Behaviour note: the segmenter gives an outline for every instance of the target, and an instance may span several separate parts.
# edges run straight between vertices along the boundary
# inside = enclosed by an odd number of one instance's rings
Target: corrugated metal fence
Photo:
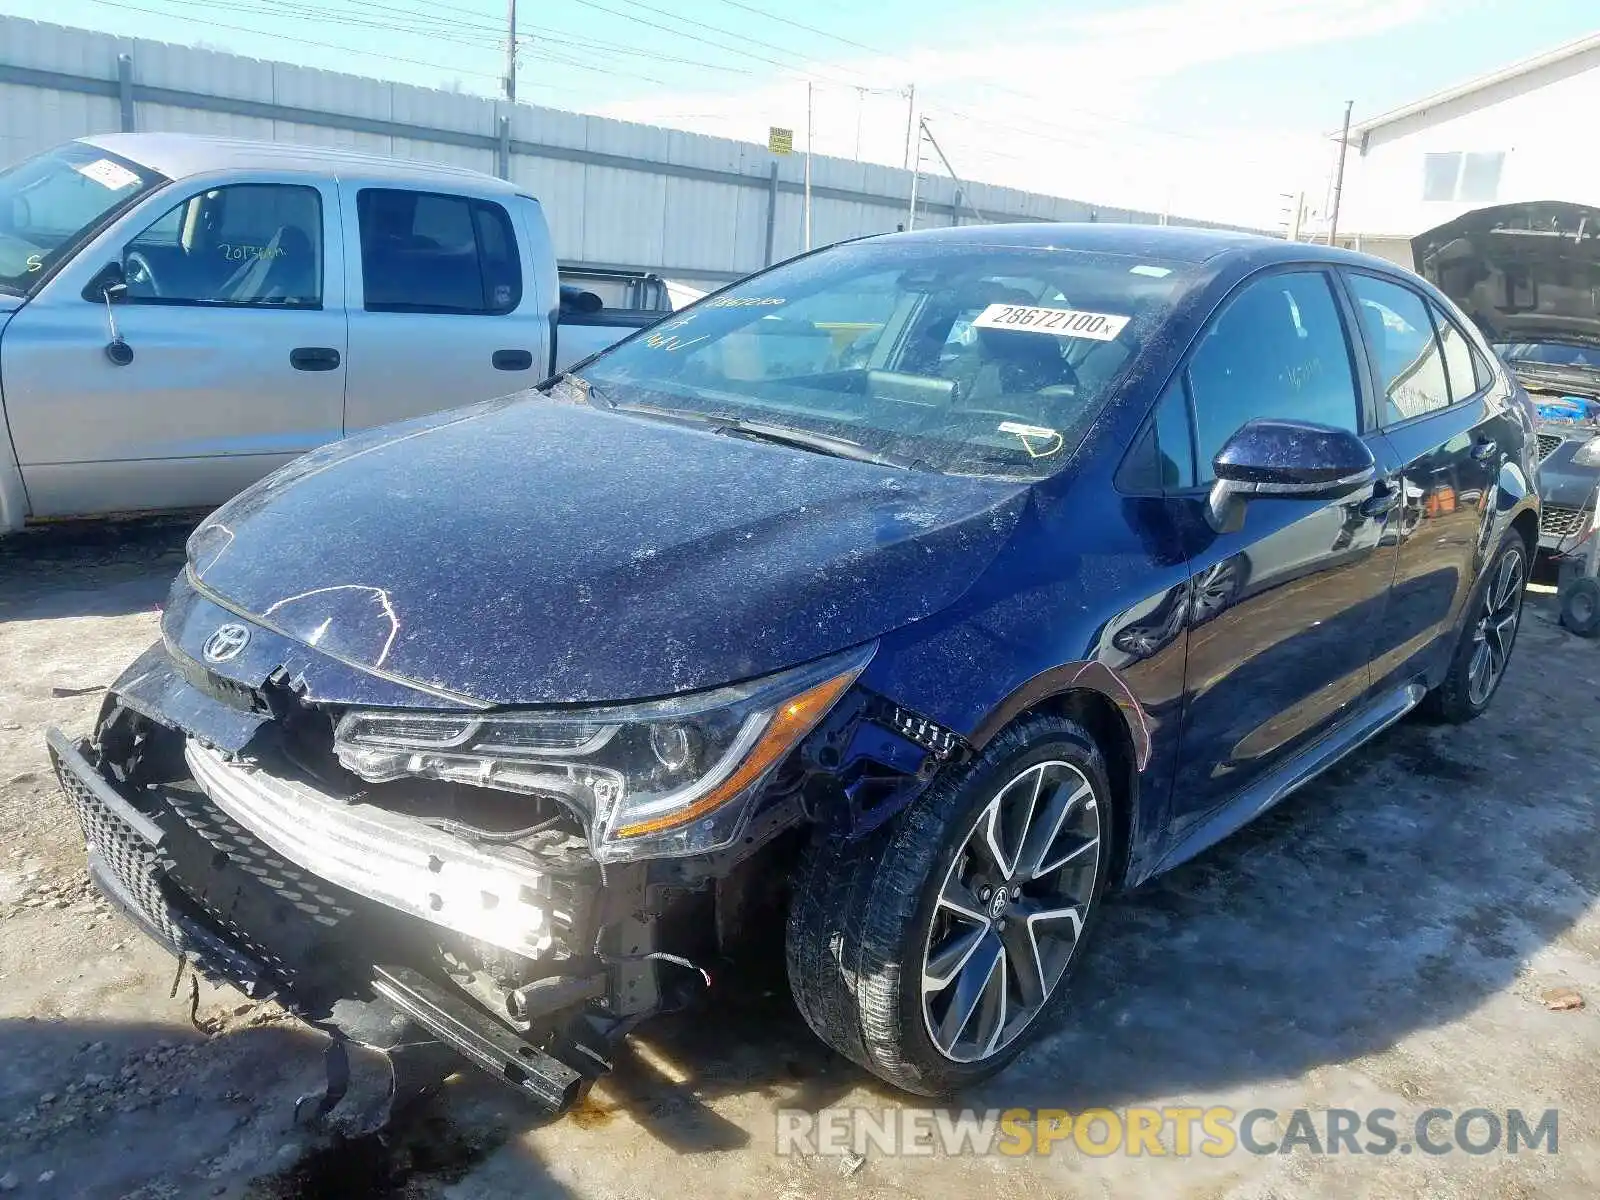
[[[124,130],[189,132],[328,145],[468,167],[509,178],[542,199],[563,264],[657,270],[669,276],[715,281],[736,278],[802,250],[803,161],[800,155],[776,156],[758,145],[213,52],[0,16],[0,167],[75,136]],[[903,170],[833,158],[813,158],[813,238],[816,245],[894,229],[906,219],[912,176]],[[1153,223],[1159,216],[981,184],[960,188],[948,178],[923,176],[919,185],[918,226],[989,220],[1087,220]]]

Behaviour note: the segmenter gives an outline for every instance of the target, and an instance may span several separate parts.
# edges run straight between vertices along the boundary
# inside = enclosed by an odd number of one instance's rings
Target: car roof
[[[441,164],[404,160],[339,148],[176,133],[114,133],[87,137],[79,140],[124,157],[174,179],[225,169],[302,171],[323,175],[359,176],[362,180],[419,183],[453,180],[483,190],[512,194],[517,190],[511,183],[478,171]]]
[[[1326,261],[1396,272],[1394,263],[1344,249],[1232,230],[1100,222],[1065,223],[1015,222],[1006,224],[974,225],[881,235],[870,240],[884,242],[1059,249],[1158,258],[1191,263],[1211,262],[1222,257],[1248,259],[1251,267],[1280,262]]]

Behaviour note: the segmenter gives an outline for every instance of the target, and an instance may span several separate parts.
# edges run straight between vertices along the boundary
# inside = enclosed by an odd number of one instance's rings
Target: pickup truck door
[[[183,180],[153,196],[92,242],[10,321],[0,342],[0,370],[10,430],[33,517],[214,507],[294,456],[341,436],[346,342],[339,205],[336,186],[301,174],[268,172],[207,182]],[[110,308],[99,293],[106,268],[120,265],[127,288]],[[131,357],[118,363],[107,350],[112,322]]]
[[[348,181],[342,182],[346,243],[353,248],[346,261],[349,308],[349,365],[344,422],[347,432],[488,399],[529,388],[548,375],[555,263],[541,217],[535,230],[521,216],[521,198]]]

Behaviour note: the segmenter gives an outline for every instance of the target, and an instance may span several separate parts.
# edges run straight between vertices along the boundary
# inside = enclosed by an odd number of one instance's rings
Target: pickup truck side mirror
[[[1251,498],[1272,496],[1319,500],[1338,499],[1374,481],[1377,466],[1369,447],[1352,431],[1306,422],[1262,418],[1249,421],[1227,440],[1212,462],[1215,478],[1207,503],[1207,520],[1216,532],[1235,532],[1242,527],[1245,506]]]
[[[83,294],[85,299],[102,301],[105,305],[109,340],[103,348],[106,357],[114,366],[128,366],[134,359],[134,350],[122,337],[118,329],[112,306],[126,295],[128,289],[122,263],[112,262],[100,270],[85,287]]]
[[[111,303],[120,301],[128,290],[124,271],[121,262],[110,262],[92,277],[83,290],[83,298],[90,301]]]

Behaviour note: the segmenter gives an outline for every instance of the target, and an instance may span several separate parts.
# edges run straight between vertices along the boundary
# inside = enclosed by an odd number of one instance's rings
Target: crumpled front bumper
[[[419,971],[400,964],[369,963],[366,976],[332,989],[315,964],[326,964],[333,942],[300,942],[293,953],[261,944],[250,932],[249,910],[263,908],[259,896],[251,898],[252,884],[263,883],[307,911],[307,928],[337,926],[351,911],[339,889],[321,885],[209,805],[203,794],[169,795],[158,812],[137,803],[91,765],[88,746],[51,729],[46,736],[57,779],[74,808],[85,839],[90,876],[104,895],[144,932],[212,982],[231,984],[253,998],[276,997],[288,1010],[338,1038],[348,1038],[387,1052],[428,1039],[446,1046],[551,1111],[565,1110],[580,1094],[584,1076]],[[181,884],[173,872],[180,840],[215,847],[217,871],[233,868],[244,876],[237,885],[205,888],[202,896]],[[227,897],[229,912],[218,911],[219,897]]]

